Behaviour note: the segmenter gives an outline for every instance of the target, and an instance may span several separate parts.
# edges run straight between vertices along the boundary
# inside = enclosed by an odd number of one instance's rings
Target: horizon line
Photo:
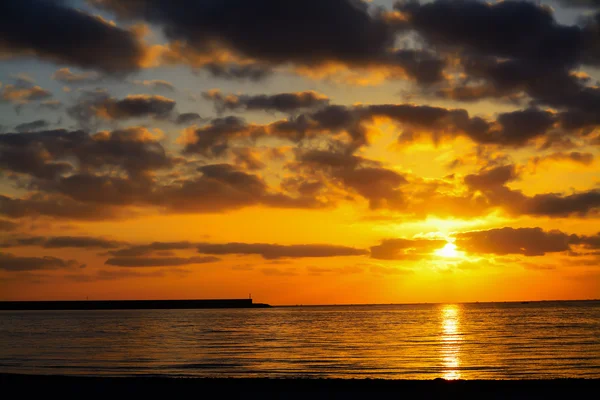
[[[7,302],[17,303],[36,302],[129,302],[136,302],[157,301],[161,302],[180,301],[216,301],[239,300],[251,300],[254,305],[264,304],[273,307],[313,307],[336,306],[366,306],[403,305],[436,305],[481,304],[510,303],[530,303],[553,302],[589,302],[600,301],[600,298],[576,299],[554,299],[532,300],[508,300],[486,301],[471,301],[449,302],[430,302],[380,303],[329,303],[307,304],[302,303],[288,304],[271,304],[267,302],[254,302],[254,299],[242,298],[212,298],[208,299],[192,298],[187,299],[102,299],[64,300],[0,300],[0,303]]]

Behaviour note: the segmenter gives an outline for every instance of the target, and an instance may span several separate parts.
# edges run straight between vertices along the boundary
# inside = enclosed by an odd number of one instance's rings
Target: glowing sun
[[[464,253],[458,250],[457,251],[457,247],[454,243],[448,242],[445,246],[435,251],[435,254],[442,257],[451,258],[457,258],[463,256]]]

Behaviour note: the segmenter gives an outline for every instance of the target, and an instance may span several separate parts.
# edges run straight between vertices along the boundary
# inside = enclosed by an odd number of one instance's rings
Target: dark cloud
[[[484,196],[487,208],[493,208],[498,207],[513,215],[527,215],[553,217],[553,218],[573,216],[583,216],[595,214],[600,207],[600,190],[592,190],[570,194],[554,193],[545,193],[528,196],[519,191],[508,188],[506,184],[517,179],[518,174],[514,166],[506,165],[488,169],[483,169],[476,174],[467,175],[464,179],[465,183],[473,192],[477,191]]]
[[[351,194],[356,194],[368,200],[370,209],[386,208],[395,209],[402,208],[405,204],[405,199],[401,187],[409,183],[403,175],[390,169],[381,167],[378,163],[359,157],[333,151],[311,150],[307,151],[297,151],[296,162],[287,167],[294,170],[301,169],[309,176],[313,175],[315,178],[325,173],[331,182],[339,185]]]
[[[109,132],[99,132],[86,138],[86,144],[80,148],[76,148],[74,152],[78,159],[81,166],[89,166],[98,168],[108,165],[119,166],[131,176],[136,177],[148,171],[171,167],[173,162],[162,145],[158,141],[147,129],[139,127],[133,127]]]
[[[154,188],[154,182],[145,176],[141,175],[135,179],[91,174],[74,174],[55,181],[47,182],[43,182],[37,185],[42,190],[53,192],[57,192],[81,203],[95,204],[101,206],[152,205],[152,200],[150,197]]]
[[[402,50],[397,50],[390,56],[390,63],[402,67],[407,76],[421,84],[425,85],[443,81],[444,77],[443,72],[447,62],[432,52],[417,50],[410,50],[404,49]]]
[[[569,110],[560,113],[558,116],[561,126],[567,131],[580,131],[585,136],[593,131],[600,123],[600,118],[597,113],[579,110]],[[598,98],[600,101],[600,91]]]
[[[334,176],[342,181],[346,187],[350,188],[369,201],[369,205],[371,209],[384,208],[399,208],[404,204],[404,200],[402,192],[398,187],[407,183],[406,178],[402,175],[389,169],[376,167],[363,167],[350,170],[343,170],[335,172]]]
[[[15,130],[22,133],[23,132],[27,132],[39,130],[46,128],[51,124],[47,121],[42,119],[37,120],[26,123],[23,123],[16,126]]]
[[[202,120],[201,116],[197,113],[193,112],[188,112],[190,113],[183,113],[179,114],[175,120],[175,123],[179,125],[187,125],[192,123],[197,122]]]
[[[371,209],[387,209],[405,212],[413,217],[423,218],[429,215],[446,216],[475,216],[484,214],[495,208],[501,207],[506,209],[510,206],[511,213],[519,214],[514,201],[515,197],[519,205],[528,199],[522,193],[509,189],[504,185],[518,177],[515,166],[501,166],[497,169],[489,168],[466,177],[465,182],[468,189],[466,193],[457,193],[457,185],[453,176],[438,180],[422,179],[412,174],[400,173],[384,167],[381,163],[335,150],[304,150],[296,149],[296,160],[287,164],[287,168],[298,175],[283,180],[282,187],[291,193],[303,193],[314,197],[344,200],[353,200],[357,195],[367,200]]]
[[[179,250],[195,248],[196,244],[194,243],[183,241],[185,242],[155,242],[144,245],[136,245],[127,247],[117,250],[112,250],[107,253],[117,258],[138,257],[146,256],[156,252],[162,251]]]
[[[69,215],[89,218],[88,213],[97,212],[103,216],[117,216],[116,211],[126,206],[138,206],[170,212],[218,212],[252,206],[307,208],[323,207],[358,196],[367,200],[372,209],[391,209],[427,215],[453,211],[473,215],[499,208],[512,215],[545,215],[555,217],[571,215],[591,215],[598,208],[597,191],[568,194],[543,193],[536,196],[527,196],[506,186],[518,177],[514,166],[500,165],[497,169],[487,168],[464,178],[468,193],[449,196],[437,192],[442,182],[424,183],[376,162],[354,155],[355,150],[369,143],[369,125],[380,117],[402,126],[401,140],[412,140],[420,134],[430,135],[436,140],[461,135],[469,137],[477,143],[522,146],[541,136],[550,138],[557,123],[556,114],[535,108],[499,114],[495,121],[469,116],[466,110],[406,104],[381,104],[364,106],[345,106],[327,105],[317,110],[264,125],[249,124],[237,117],[218,118],[201,127],[188,129],[184,151],[208,157],[232,156],[237,167],[227,164],[206,165],[195,171],[172,170],[168,178],[154,173],[172,168],[184,161],[171,158],[153,135],[145,128],[135,127],[90,135],[82,131],[46,131],[0,135],[0,163],[5,170],[31,176],[30,189],[42,191],[32,196],[20,199],[4,196],[0,201],[0,210],[5,216],[18,217],[38,214],[58,218]],[[261,154],[246,146],[267,135],[298,143],[304,150],[292,152],[297,158],[287,166],[296,175],[284,178],[279,188],[269,186],[263,178],[247,172],[265,167]],[[425,210],[425,200],[434,205]],[[317,144],[323,150],[312,150]],[[416,207],[415,199],[423,204]],[[73,213],[65,206],[73,206]]]
[[[53,257],[28,257],[16,256],[12,254],[0,252],[0,270],[15,272],[25,271],[46,270],[67,269],[81,267],[81,264],[74,260],[65,260]]]
[[[588,191],[578,192],[568,195],[551,193],[543,194],[538,194],[526,199],[521,207],[514,210],[520,213],[539,216],[560,217],[565,217],[574,216],[583,217],[596,214],[600,208],[600,190],[590,190]]]
[[[545,68],[535,65],[531,65],[519,60],[501,60],[490,57],[485,58],[467,57],[462,62],[467,77],[455,87],[445,92],[439,93],[444,97],[449,97],[459,99],[454,96],[458,91],[472,91],[471,100],[479,100],[486,97],[507,98],[518,98],[525,94],[531,98],[534,105],[543,105],[562,109],[566,108],[578,119],[595,119],[592,115],[600,102],[600,89],[586,85],[590,79],[565,68]]]
[[[67,197],[48,195],[39,193],[21,198],[15,198],[3,195],[0,195],[0,215],[12,218],[33,217],[44,216],[61,219],[102,220],[135,215],[130,213],[125,214],[122,210],[95,203],[84,203],[76,201]]]
[[[293,245],[264,244],[256,243],[228,243],[220,244],[202,243],[197,246],[198,252],[203,254],[222,255],[232,254],[245,255],[259,255],[266,259],[271,260],[283,258],[327,257],[348,256],[357,256],[369,254],[366,250],[343,246],[313,244]]]
[[[489,142],[510,145],[522,146],[531,139],[545,134],[551,128],[554,123],[553,114],[549,112],[535,109],[528,109],[500,114],[497,118],[497,122],[501,126],[501,130],[497,133],[492,131],[490,136],[496,136],[493,138],[486,138]]]
[[[361,111],[341,106],[328,106],[316,112],[303,114],[283,120],[276,121],[270,124],[264,125],[249,124],[243,118],[232,116],[213,119],[207,124],[198,128],[189,129],[184,132],[183,139],[186,144],[184,149],[184,153],[196,153],[208,157],[216,157],[223,156],[232,146],[232,142],[253,142],[257,139],[269,136],[280,138],[296,143],[318,136],[333,136],[343,132],[348,132],[351,137],[348,147],[354,149],[358,148],[360,143],[366,144],[366,130],[360,125]]]
[[[48,248],[102,248],[107,249],[119,247],[122,243],[117,241],[100,238],[90,237],[81,237],[64,236],[60,237],[48,237],[43,244],[43,247]]]
[[[570,235],[570,243],[574,245],[581,245],[585,248],[589,250],[596,250],[600,249],[600,233],[590,236],[588,235]]]
[[[262,81],[270,77],[274,72],[271,68],[266,65],[258,64],[247,64],[243,65],[237,64],[224,64],[211,62],[203,66],[203,69],[209,72],[213,77],[218,78],[232,80],[248,80],[254,82]]]
[[[105,265],[109,265],[123,267],[155,267],[178,266],[211,263],[220,261],[219,257],[207,256],[205,257],[192,257],[188,258],[176,257],[121,257],[109,258],[105,263]]]
[[[0,219],[0,232],[8,232],[17,230],[19,226],[19,224],[8,220]]]
[[[209,124],[196,129],[187,131],[187,142],[184,149],[184,153],[198,153],[207,156],[221,156],[229,147],[229,140],[247,135],[249,128],[244,119],[236,117],[230,116],[228,117],[213,119]]]
[[[297,141],[320,134],[332,136],[344,132],[349,136],[350,142],[347,146],[347,151],[353,151],[369,143],[367,125],[377,118],[387,118],[405,128],[400,140],[413,140],[415,131],[422,131],[440,138],[444,135],[456,135],[465,130],[473,130],[477,124],[471,120],[465,110],[457,110],[426,106],[417,106],[410,104],[381,104],[377,105],[348,107],[336,105],[331,105],[310,113],[306,113],[287,120],[273,123],[270,127],[271,134]]]
[[[167,116],[172,112],[175,106],[175,101],[165,97],[154,95],[129,95],[123,99],[109,102],[104,105],[107,113],[112,119],[121,119],[147,117],[155,117],[159,118]]]
[[[256,64],[243,63],[238,65],[210,62],[203,67],[215,76],[229,78],[247,78],[257,81],[262,79],[270,73],[272,66],[292,64],[302,67],[317,68],[327,68],[328,64],[335,63],[364,69],[383,68],[394,78],[409,78],[426,84],[440,80],[446,62],[427,51],[403,49],[393,50],[396,26],[380,8],[373,7],[361,0],[299,0],[287,1],[284,5],[276,0],[257,0],[250,2],[238,0],[199,3],[188,0],[175,7],[165,0],[144,0],[124,4],[114,0],[92,0],[95,4],[110,9],[122,18],[140,18],[163,27],[167,37],[174,41],[182,42],[189,48],[186,52],[194,52],[201,55],[212,55],[227,50],[243,61],[253,60]]]
[[[63,130],[43,131],[27,133],[8,133],[0,136],[0,165],[4,168],[15,172],[24,173],[43,179],[50,179],[72,171],[76,167],[83,171],[93,168],[100,168],[108,165],[121,168],[131,176],[139,177],[147,171],[169,167],[172,162],[161,145],[147,129],[138,127],[133,127],[109,132],[101,132],[91,135],[81,131],[69,131]],[[77,179],[72,175],[69,179]]]
[[[77,103],[67,109],[67,114],[78,122],[82,127],[87,128],[95,127],[103,121],[122,120],[134,118],[150,118],[164,119],[170,117],[175,108],[176,103],[174,100],[158,95],[128,95],[122,99],[117,99],[110,96],[104,92],[90,92],[82,94]]]
[[[515,254],[521,254],[527,256],[542,256],[549,253],[570,251],[571,236],[559,231],[544,231],[540,228],[507,228],[494,229],[483,231],[477,231],[462,233],[455,235],[456,239],[456,243],[458,247],[470,253],[496,254],[500,255]]]
[[[32,186],[40,190],[22,198],[13,198],[6,196],[0,196],[0,214],[12,218],[40,215],[56,218],[91,219],[101,219],[131,217],[137,215],[128,206],[144,207],[170,213],[203,212],[217,212],[259,205],[280,208],[318,208],[327,206],[327,203],[305,195],[292,196],[277,190],[271,189],[263,179],[256,175],[246,173],[228,164],[205,165],[185,177],[160,181],[146,171],[155,165],[152,157],[144,156],[137,162],[134,151],[128,150],[125,159],[121,158],[121,154],[103,153],[106,149],[102,148],[97,152],[105,157],[95,160],[90,156],[85,161],[88,169],[98,168],[96,173],[82,171],[62,176],[58,174],[48,176],[42,175],[32,180]],[[129,173],[127,177],[103,174],[101,168],[107,165],[119,166]],[[27,173],[38,172],[27,164]],[[40,170],[45,171],[48,167],[40,163]],[[11,169],[17,169],[13,162]],[[60,145],[64,145],[68,142],[64,141]]]
[[[267,186],[265,182],[257,176],[240,171],[228,164],[214,164],[197,168],[202,175],[193,181],[185,181],[181,187],[166,188],[166,198],[172,208],[179,204],[183,207],[202,207],[202,205],[218,209],[228,202],[231,207],[260,203],[262,197],[266,194]],[[194,205],[193,198],[197,198],[197,204]]]
[[[271,124],[274,135],[286,138],[296,142],[309,137],[319,135],[333,135],[344,132],[348,133],[351,143],[347,146],[354,150],[363,145],[367,144],[366,130],[361,124],[361,118],[362,112],[357,108],[348,107],[336,105],[330,105],[311,113],[307,113]]]
[[[447,240],[421,239],[386,239],[381,241],[381,244],[374,246],[370,248],[371,258],[383,260],[418,260],[426,257],[431,254],[434,250],[442,248],[447,244]]]
[[[305,110],[318,108],[326,105],[330,102],[328,97],[317,92],[310,91],[291,93],[282,93],[271,95],[224,95],[218,90],[212,90],[203,94],[206,99],[214,102],[216,110],[220,113],[228,111],[236,111],[240,112],[247,111],[276,111],[284,113],[293,113]]]
[[[463,1],[436,0],[430,3],[420,3],[416,1],[397,2],[396,8],[408,18],[408,25],[439,49],[483,56],[493,56],[520,60],[547,68],[549,65],[560,66],[575,65],[585,49],[585,39],[583,31],[578,27],[561,25],[557,23],[550,8],[540,6],[524,1],[507,1],[492,3],[471,0]],[[521,39],[527,37],[526,41]]]
[[[552,134],[556,120],[555,115],[548,111],[533,108],[499,114],[496,120],[488,120],[478,117],[470,117],[466,110],[407,104],[380,104],[365,106],[352,106],[326,105],[312,112],[307,112],[265,125],[248,124],[244,119],[232,116],[214,119],[208,124],[192,130],[186,130],[183,138],[186,144],[184,152],[201,154],[207,157],[216,157],[224,155],[234,141],[253,141],[261,137],[272,136],[298,143],[319,137],[337,140],[336,147],[344,143],[344,152],[353,152],[360,148],[369,144],[369,125],[379,118],[386,118],[402,127],[399,142],[404,144],[416,141],[422,136],[429,137],[436,143],[442,140],[464,136],[479,144],[519,147],[531,144],[535,139]],[[226,97],[218,94],[223,108],[236,108],[242,101],[243,96]],[[260,99],[261,106],[265,106],[264,101],[274,99],[260,96],[246,98],[246,100]]]
[[[475,190],[485,191],[489,189],[496,189],[494,188],[502,187],[509,182],[516,180],[518,178],[518,174],[514,165],[504,165],[488,169],[483,169],[478,173],[465,176],[464,181],[466,185]]]
[[[337,133],[341,131],[348,133],[353,143],[352,147],[357,148],[368,143],[366,124],[371,123],[376,118],[387,118],[405,127],[408,132],[412,130],[427,130],[441,135],[441,131],[454,131],[469,123],[468,113],[464,110],[454,110],[436,107],[424,106],[418,106],[411,104],[379,104],[377,105],[348,107],[333,105],[326,107],[311,114],[302,116],[305,124],[311,126],[311,129],[319,129],[326,132]]]
[[[406,115],[395,116],[391,115],[398,122],[414,126],[434,128],[434,130],[424,133],[431,136],[434,142],[440,141],[444,136],[453,138],[460,135],[468,137],[477,144],[484,144],[517,147],[522,147],[530,144],[533,139],[549,134],[555,122],[555,116],[550,112],[533,108],[503,113],[499,114],[495,120],[486,120],[480,117],[470,117],[466,111],[461,109],[450,110],[424,106],[417,108],[403,110]],[[399,139],[401,142],[409,142],[417,138],[419,138],[409,131],[402,134]],[[395,106],[396,110],[401,111],[400,106]],[[422,118],[414,120],[421,115]]]
[[[437,96],[466,101],[475,101],[485,98],[495,98],[513,102],[517,104],[530,100],[533,105],[543,105],[578,113],[577,119],[597,120],[595,111],[600,105],[600,90],[592,85],[589,77],[579,71],[581,66],[600,66],[600,21],[597,15],[581,19],[577,25],[562,25],[556,21],[552,8],[526,1],[505,1],[493,3],[472,0],[462,1],[437,0],[432,2],[404,1],[396,3],[396,9],[401,12],[405,20],[402,29],[415,31],[436,51],[454,58],[463,71],[462,77],[447,83],[446,87],[438,87]],[[592,1],[577,1],[567,3],[574,6],[592,6]]]
[[[59,162],[60,158],[53,159],[52,152],[62,153],[66,143],[80,140],[83,132],[69,132],[62,130],[57,130],[53,131],[44,131],[33,133],[8,133],[0,136],[0,166],[5,170],[21,173],[29,174],[40,178],[49,179],[66,172],[70,171],[72,167],[69,163],[63,162]]]
[[[310,125],[323,130],[347,130],[357,144],[363,144],[367,143],[365,123],[371,122],[374,118],[381,117],[388,118],[404,128],[403,133],[399,137],[399,142],[404,143],[413,141],[422,135],[429,135],[436,143],[446,137],[454,138],[460,135],[468,137],[478,144],[489,144],[513,146],[518,147],[527,145],[534,138],[548,134],[555,123],[555,115],[547,111],[532,108],[524,110],[502,113],[498,115],[496,120],[489,121],[479,117],[470,117],[467,111],[463,109],[448,109],[439,107],[423,106],[418,106],[410,104],[383,104],[363,107],[345,108],[338,106],[331,106],[304,117],[305,125]]]
[[[372,105],[365,108],[363,118],[386,117],[398,122],[418,127],[429,128],[438,128],[458,126],[465,120],[468,120],[468,114],[465,110],[459,109],[448,109],[437,107],[408,104],[382,104],[378,105]]]
[[[261,0],[250,2],[239,0],[229,0],[216,2],[201,2],[185,1],[175,6],[167,0],[143,0],[125,3],[111,0],[94,0],[96,4],[113,10],[121,17],[140,17],[162,26],[168,37],[174,40],[184,40],[201,53],[208,51],[212,45],[228,48],[246,56],[279,63],[293,61],[312,64],[317,61],[341,60],[357,62],[385,52],[392,43],[392,33],[380,15],[369,13],[366,4],[359,1],[335,0],[324,2],[316,0],[289,1],[284,4],[276,0]]]
[[[147,205],[159,207],[168,212],[219,212],[252,206],[261,205],[279,208],[319,208],[327,205],[311,197],[303,196],[292,197],[283,193],[271,190],[263,179],[256,175],[244,172],[228,164],[212,164],[197,168],[200,175],[155,188],[152,194],[144,197]]]
[[[1,247],[37,246],[49,249],[54,248],[89,248],[112,249],[120,247],[124,244],[118,241],[105,239],[105,238],[82,236],[59,236],[53,237],[31,236],[24,236],[22,237],[12,237],[0,243]]]
[[[117,27],[99,18],[67,6],[62,2],[42,0],[22,0],[17,2],[0,2],[0,49],[14,55],[33,55],[53,62],[70,64],[85,68],[96,69],[110,73],[136,70],[145,52],[133,33]]]
[[[265,181],[256,175],[245,173],[228,164],[214,164],[197,168],[201,175],[197,177],[162,187],[154,196],[152,201],[156,205],[164,207],[171,212],[216,212],[242,208],[257,205],[262,205],[279,208],[317,208],[326,206],[319,201],[310,197],[293,197],[280,193],[271,191]]]

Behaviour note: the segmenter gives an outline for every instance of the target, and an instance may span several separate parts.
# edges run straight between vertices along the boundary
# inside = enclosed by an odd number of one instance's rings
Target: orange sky
[[[600,80],[600,11],[589,4],[557,1],[492,3],[402,2],[293,1],[285,11],[272,0],[226,1],[215,11],[197,9],[191,25],[184,7],[169,9],[167,1],[145,0],[125,6],[111,0],[76,1],[78,9],[26,1],[1,15],[24,19],[0,45],[0,300],[247,298],[274,305],[293,304],[454,302],[600,298],[600,173],[598,167]],[[32,20],[32,7],[49,17],[58,12],[82,46],[74,49],[54,21],[32,35],[25,32]],[[144,3],[160,12],[155,15],[135,6]],[[89,55],[82,48],[103,49]]]

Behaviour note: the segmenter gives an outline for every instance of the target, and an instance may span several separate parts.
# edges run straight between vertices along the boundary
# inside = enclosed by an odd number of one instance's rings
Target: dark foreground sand
[[[29,398],[34,395],[41,398],[109,399],[113,398],[158,399],[162,398],[215,399],[303,399],[307,400],[324,399],[511,399],[533,399],[566,398],[571,400],[588,398],[592,399],[600,393],[600,379],[523,380],[471,381],[455,381],[433,380],[425,381],[362,379],[248,379],[164,378],[149,377],[117,378],[0,374],[0,386],[3,398]]]

